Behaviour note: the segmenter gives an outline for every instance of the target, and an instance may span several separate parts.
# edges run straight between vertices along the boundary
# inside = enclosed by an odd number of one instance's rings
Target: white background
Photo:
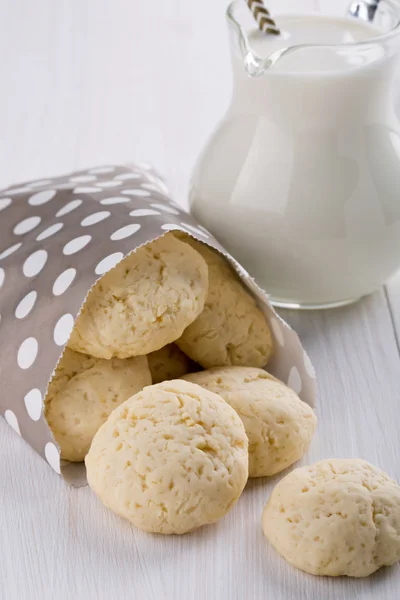
[[[72,169],[138,159],[152,162],[167,178],[176,198],[185,206],[187,186],[193,164],[207,136],[224,111],[230,98],[230,71],[227,36],[224,18],[225,0],[0,0],[0,187],[30,178],[59,174]],[[267,545],[260,527],[261,511],[276,480],[251,480],[235,509],[216,525],[182,537],[151,536],[138,531],[103,508],[88,488],[71,489],[0,419],[0,600],[73,599],[201,600],[362,599],[396,600],[400,595],[400,568],[387,569],[366,580],[313,578],[290,567]],[[283,316],[296,328],[312,358],[319,377],[318,433],[304,464],[321,458],[360,456],[380,466],[400,481],[399,453],[400,364],[398,334],[400,330],[400,280],[394,281],[384,290],[354,306],[328,312],[303,314],[282,311]],[[293,10],[333,6],[338,12],[344,0],[292,0]]]

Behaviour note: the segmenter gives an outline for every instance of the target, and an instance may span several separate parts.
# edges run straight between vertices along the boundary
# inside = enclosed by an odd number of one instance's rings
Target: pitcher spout
[[[364,0],[351,4],[349,12],[341,17],[332,17],[331,21],[319,15],[313,15],[302,21],[303,17],[299,15],[282,15],[277,21],[279,26],[280,36],[259,31],[252,15],[244,1],[234,0],[227,9],[227,16],[235,65],[252,78],[267,74],[270,70],[282,72],[318,74],[331,72],[355,70],[379,61],[380,68],[386,67],[381,58],[399,57],[400,53],[400,5],[392,0]],[[364,13],[351,8],[374,5],[374,13]]]
[[[258,77],[262,75],[269,69],[276,64],[285,53],[291,49],[288,48],[282,48],[275,50],[267,57],[259,55],[250,44],[246,26],[242,23],[243,19],[242,17],[254,26],[245,6],[243,11],[243,3],[231,2],[227,10],[227,15],[233,46],[237,48],[243,60],[243,65],[247,74],[251,77]],[[239,10],[241,14],[238,14]]]
[[[247,73],[250,77],[259,77],[265,74],[265,72],[277,63],[277,61],[290,49],[286,48],[273,52],[268,58],[262,58],[252,51],[250,50],[244,54],[244,66]]]

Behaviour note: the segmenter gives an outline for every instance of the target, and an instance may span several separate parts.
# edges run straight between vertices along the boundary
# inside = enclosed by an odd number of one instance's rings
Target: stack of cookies
[[[64,459],[76,462],[85,460],[89,485],[108,507],[146,531],[165,533],[183,533],[217,520],[231,508],[242,492],[248,477],[261,477],[278,473],[299,459],[308,448],[316,426],[315,412],[291,390],[264,370],[273,352],[273,339],[265,317],[225,259],[209,247],[180,232],[169,233],[139,248],[98,281],[89,293],[49,387],[45,403],[45,414]]]

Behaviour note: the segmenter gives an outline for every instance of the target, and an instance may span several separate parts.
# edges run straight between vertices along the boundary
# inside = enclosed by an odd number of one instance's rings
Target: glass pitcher
[[[317,44],[284,44],[286,33],[302,16],[276,16],[277,24],[284,23],[279,41],[255,30],[255,23],[245,1],[231,3],[227,12],[231,44],[234,81],[231,105],[199,159],[192,178],[190,202],[192,212],[248,270],[277,306],[312,308],[338,306],[352,302],[378,288],[400,267],[400,124],[395,112],[397,71],[400,48],[400,1],[388,0],[379,1],[372,25],[350,16],[339,18],[353,32],[338,43],[332,43],[330,34],[322,29],[329,20],[328,15],[311,17],[321,39]],[[360,37],[357,27],[364,28]]]

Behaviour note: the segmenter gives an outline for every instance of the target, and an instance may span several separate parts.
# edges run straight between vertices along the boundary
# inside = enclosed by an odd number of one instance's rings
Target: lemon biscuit
[[[87,473],[89,485],[107,507],[133,523],[139,528],[150,532],[182,534],[215,521],[225,515],[239,497],[246,483],[248,472],[247,439],[243,425],[235,411],[220,397],[194,384],[179,379],[147,387],[117,408],[96,434],[86,460]]]
[[[265,317],[226,260],[215,251],[188,236],[184,237],[179,233],[180,239],[185,239],[187,246],[194,248],[207,262],[209,274],[209,287],[204,309],[194,322],[186,328],[183,334],[176,342],[184,353],[205,368],[230,365],[238,365],[260,367],[265,366],[272,352],[273,346],[271,333]]]
[[[54,436],[61,449],[62,458],[75,462],[84,460],[94,435],[102,424],[116,407],[144,387],[151,384],[151,377],[146,356],[127,359],[113,359],[109,361],[92,357],[66,349],[50,384],[45,401],[45,415]]]
[[[124,358],[150,353],[177,339],[202,311],[208,288],[208,272],[206,263],[200,255],[186,244],[175,238],[171,232],[140,248],[128,256],[97,282],[91,291],[78,317],[68,345],[71,349],[101,358]]]
[[[301,458],[308,448],[315,430],[317,419],[311,407],[300,400],[294,391],[262,369],[246,367],[221,367],[187,375],[182,378],[197,384],[221,396],[236,410],[244,425],[249,441],[249,477],[259,477],[273,475],[283,470]]]
[[[263,514],[262,520],[264,534],[277,551],[292,565],[314,575],[363,577],[372,574],[381,567],[391,565],[400,559],[400,487],[387,475],[379,469],[360,459],[333,459],[319,461],[313,465],[296,469],[280,481],[274,489]]]

